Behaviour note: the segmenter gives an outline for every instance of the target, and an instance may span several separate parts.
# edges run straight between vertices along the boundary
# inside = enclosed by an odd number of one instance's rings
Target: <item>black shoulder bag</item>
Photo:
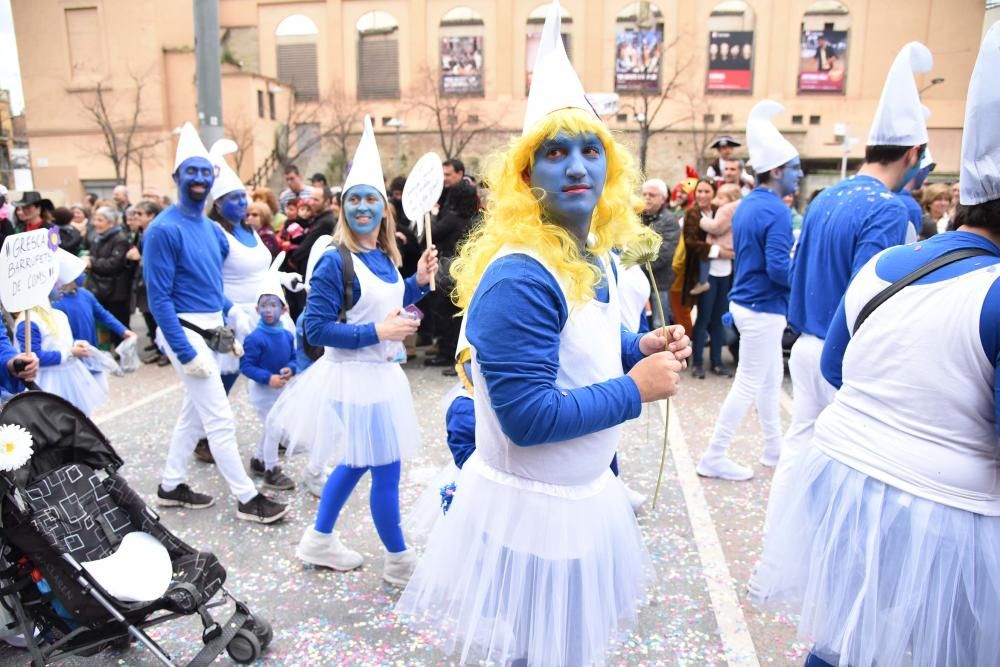
[[[946,253],[909,273],[882,290],[871,299],[859,313],[853,327],[852,337],[856,334],[860,326],[872,313],[876,309],[891,297],[905,287],[940,268],[961,260],[982,255],[993,255],[988,250],[980,248],[961,248]]]
[[[342,279],[344,290],[340,313],[338,319],[339,323],[346,323],[347,313],[353,306],[353,285],[355,274],[352,254],[346,246],[340,244],[337,249],[342,261]],[[303,341],[303,348],[307,356],[314,361],[318,360],[324,353],[324,347],[311,345],[307,338],[306,330],[303,325],[302,333]]]

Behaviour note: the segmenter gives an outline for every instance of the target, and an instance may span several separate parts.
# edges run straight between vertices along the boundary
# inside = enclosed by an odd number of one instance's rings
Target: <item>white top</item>
[[[477,453],[489,467],[523,478],[563,486],[579,486],[594,483],[605,473],[621,439],[622,425],[567,440],[528,447],[518,446],[506,436],[493,409],[487,384],[480,369],[477,351],[473,348],[473,381],[475,392],[476,434]],[[563,389],[573,389],[609,380],[622,375],[620,306],[617,286],[612,278],[609,282],[609,302],[605,304],[593,299],[581,304],[570,303],[570,315],[560,335],[559,364],[556,385]],[[533,251],[509,246],[501,250],[492,260],[511,254],[525,254],[539,261],[555,278],[566,296],[565,288],[559,276]]]
[[[391,311],[402,307],[405,291],[405,284],[397,269],[397,280],[393,283],[385,282],[377,276],[358,258],[352,253],[352,258],[356,277],[360,283],[361,291],[360,298],[347,312],[347,324],[362,324],[372,322],[382,322]],[[390,362],[397,359],[402,355],[402,359],[406,358],[405,348],[402,342],[394,341],[380,341],[379,343],[357,349],[326,347],[325,354],[329,360],[337,362]],[[334,247],[326,252],[338,252]]]
[[[229,252],[222,266],[224,295],[235,304],[250,304],[256,306],[258,292],[272,261],[270,252],[254,230],[256,245],[250,249],[234,236],[222,229],[229,244]]]
[[[994,368],[985,355],[979,335],[979,321],[985,296],[999,274],[994,266],[931,284],[908,286],[881,305],[857,332],[843,359],[843,385],[832,404],[817,418],[814,444],[836,460],[913,495],[979,514],[1000,517],[1000,461],[994,421]],[[849,331],[866,302],[890,284],[875,274],[877,255],[861,269],[844,296]],[[907,333],[905,346],[898,337],[901,330]]]
[[[645,314],[645,308],[651,296],[651,286],[642,268],[638,265],[626,268],[622,265],[620,257],[614,253],[609,253],[617,269],[617,281],[620,300],[619,307],[622,324],[632,333],[638,333],[641,319]]]

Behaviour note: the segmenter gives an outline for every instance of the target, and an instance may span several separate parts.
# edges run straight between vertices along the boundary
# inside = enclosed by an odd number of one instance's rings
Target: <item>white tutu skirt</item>
[[[108,396],[108,390],[93,375],[79,359],[73,358],[68,361],[54,366],[40,367],[37,383],[42,390],[59,396],[67,400],[88,416],[107,402]]]
[[[341,463],[354,467],[380,466],[409,458],[417,451],[420,436],[408,380],[398,364],[379,362],[331,361],[330,356],[323,356],[286,386],[270,411],[267,421],[269,435],[286,444],[288,456],[300,451],[309,451],[311,461]]]
[[[453,491],[452,486],[457,488],[456,481],[462,471],[452,461],[450,461],[434,474],[426,487],[403,519],[402,527],[408,542],[418,545],[425,544],[429,536],[439,521],[446,517],[443,494]],[[455,496],[451,495],[452,501]]]
[[[1000,665],[1000,517],[985,517],[908,494],[840,463],[812,447],[790,472],[798,481],[767,534],[761,568],[755,576],[755,601],[771,605],[789,604],[801,612],[799,639],[816,644],[814,652],[825,661],[845,667],[983,667]]]
[[[609,643],[635,623],[639,606],[645,603],[646,587],[652,575],[651,564],[622,484],[609,472],[586,486],[558,486],[517,477],[487,467],[475,453],[465,464],[456,483],[458,489],[447,515],[432,531],[427,548],[395,610],[406,623],[435,629],[445,652],[459,652],[461,664],[485,662],[501,665],[524,658],[531,667],[556,667],[603,664]]]

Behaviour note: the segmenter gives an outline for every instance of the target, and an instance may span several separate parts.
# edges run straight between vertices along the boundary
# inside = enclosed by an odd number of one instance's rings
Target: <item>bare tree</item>
[[[342,173],[329,174],[335,181],[343,178],[348,161],[350,137],[360,132],[360,126],[364,116],[362,109],[355,98],[348,95],[338,80],[331,84],[325,97],[316,103],[291,105],[284,125],[276,132],[274,155],[281,164],[293,163],[328,140],[332,142],[334,151],[332,162],[336,162]],[[320,130],[301,139],[294,131],[298,125],[316,125]]]
[[[692,95],[688,98],[691,119],[690,130],[691,149],[696,161],[696,168],[699,174],[703,174],[712,161],[711,157],[706,155],[711,144],[720,132],[732,124],[731,116],[725,115],[717,118],[712,103],[705,97],[696,97]]]
[[[135,140],[130,151],[129,158],[129,162],[137,167],[139,171],[140,181],[140,189],[145,189],[145,165],[146,161],[153,153],[155,148],[167,141],[168,137],[164,136],[155,136],[144,139],[144,141]]]
[[[498,126],[498,121],[483,122],[479,112],[480,107],[471,96],[463,95],[443,95],[435,72],[429,68],[422,68],[412,107],[428,115],[432,125],[438,136],[445,159],[458,158],[471,141],[478,135],[492,131]]]
[[[103,141],[102,154],[110,160],[113,166],[116,181],[127,182],[129,165],[133,162],[137,151],[148,151],[152,146],[137,139],[137,134],[140,130],[140,119],[143,111],[142,100],[144,78],[130,72],[129,76],[135,88],[128,92],[128,102],[125,112],[121,114],[116,113],[121,101],[117,96],[113,96],[104,82],[98,83],[92,97],[82,102],[83,109],[101,133]]]
[[[679,62],[669,78],[664,78],[663,57],[646,67],[657,67],[660,79],[657,86],[648,86],[646,80],[651,72],[643,70],[636,90],[623,92],[622,96],[629,101],[621,105],[622,110],[630,113],[639,126],[639,167],[645,173],[649,143],[653,136],[667,131],[691,119],[690,115],[682,114],[665,121],[657,122],[662,110],[671,102],[676,102],[681,88],[682,77],[693,64],[693,58],[689,57],[684,62]],[[661,55],[671,51],[682,52],[678,47],[680,40],[680,36],[668,44],[663,44]]]
[[[231,154],[234,161],[236,174],[239,174],[242,165],[250,149],[253,145],[255,138],[255,134],[253,124],[246,121],[245,116],[241,113],[235,121],[226,122],[224,125],[226,136],[232,140],[238,148]]]

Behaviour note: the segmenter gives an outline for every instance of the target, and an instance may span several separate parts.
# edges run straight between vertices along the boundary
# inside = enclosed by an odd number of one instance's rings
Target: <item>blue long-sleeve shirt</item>
[[[734,281],[728,298],[732,301],[754,311],[786,315],[788,298],[790,252],[793,242],[791,212],[776,193],[764,187],[758,187],[742,200],[733,217],[732,227],[735,257]]]
[[[326,251],[317,263],[311,281],[306,310],[300,318],[309,343],[313,345],[353,349],[358,349],[379,343],[375,321],[357,324],[342,323],[338,321],[344,292],[343,279],[343,265],[339,252],[334,249]],[[387,283],[393,283],[401,279],[398,270],[386,254],[377,249],[355,254],[375,276]],[[430,289],[418,286],[415,274],[405,280],[403,300],[400,307],[419,301]],[[353,283],[353,302],[357,304],[361,297],[361,285],[356,273]]]
[[[0,393],[15,394],[24,390],[24,385],[20,380],[11,374],[7,366],[8,362],[18,354],[18,350],[13,344],[4,331],[0,335]]]
[[[295,354],[296,358],[297,372],[302,373],[312,365],[313,361],[308,355],[305,348],[305,341],[303,333],[303,326],[305,318],[305,310],[303,310],[295,324],[295,346],[296,350]]]
[[[823,191],[808,208],[792,265],[788,320],[794,330],[824,339],[836,309],[854,275],[874,256],[886,248],[904,243],[909,219],[905,204],[878,180],[870,176],[856,175]]]
[[[918,203],[909,190],[904,189],[897,194],[905,206],[907,211],[908,221],[913,225],[915,230],[919,233],[922,225],[923,215],[923,211],[919,202]]]
[[[201,215],[194,217],[186,215],[176,206],[171,206],[157,216],[146,231],[143,238],[143,268],[150,310],[165,338],[182,363],[189,363],[197,354],[190,344],[178,319],[178,313],[200,313],[227,312],[231,303],[224,297],[222,274],[223,253],[229,249],[222,230],[211,220]]]
[[[269,326],[262,322],[244,340],[244,354],[240,361],[240,372],[254,382],[267,385],[272,375],[280,374],[281,369],[287,367],[296,373],[297,367],[293,335],[281,325]]]
[[[559,361],[560,333],[567,321],[569,310],[561,290],[552,275],[537,261],[523,254],[512,254],[494,261],[485,272],[467,313],[467,338],[477,352],[477,360],[490,393],[491,405],[505,434],[517,445],[528,446],[560,441],[606,429],[638,416],[641,411],[641,401],[638,389],[633,380],[625,376],[574,389],[559,388],[556,383]],[[623,371],[627,370],[642,357],[639,347],[640,336],[623,330],[621,340]],[[597,293],[607,301],[607,285]]]
[[[960,248],[980,247],[993,254],[964,259],[945,266],[923,277],[913,284],[929,284],[952,278],[992,264],[1000,264],[1000,249],[984,237],[966,232],[950,232],[946,234],[940,234],[920,243],[891,249],[879,258],[876,265],[876,274],[884,280],[894,282],[912,271],[946,253]],[[851,337],[848,328],[843,297],[834,316],[827,334],[821,359],[821,371],[829,383],[839,389],[842,384],[842,370],[844,354]],[[985,355],[995,367],[1000,363],[1000,281],[996,281],[988,291],[982,307],[979,323],[979,333]],[[996,374],[994,391],[997,414],[998,434],[1000,436],[1000,374]]]
[[[447,443],[456,466],[461,469],[465,462],[476,449],[475,434],[476,423],[474,401],[471,397],[460,395],[453,400],[446,413],[446,423]]]
[[[69,321],[74,340],[86,340],[93,346],[97,347],[97,333],[95,322],[98,322],[119,337],[123,336],[126,330],[126,326],[120,322],[100,304],[94,295],[89,290],[79,286],[74,292],[66,293],[59,299],[53,302],[53,307],[65,313]]]
[[[56,350],[42,350],[42,334],[38,323],[32,322],[31,327],[32,342],[31,351],[35,353],[39,360],[39,366],[53,366],[61,364],[63,359],[61,353]],[[16,334],[18,345],[21,350],[25,350],[25,321],[17,322],[16,329]]]

